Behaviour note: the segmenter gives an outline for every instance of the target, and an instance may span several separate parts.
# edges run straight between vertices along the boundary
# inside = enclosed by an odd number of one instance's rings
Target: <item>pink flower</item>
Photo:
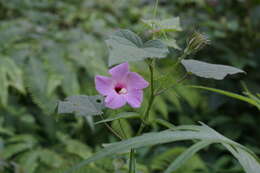
[[[134,108],[136,108],[140,107],[143,99],[143,89],[147,87],[148,87],[149,83],[145,80],[144,81],[143,77],[138,74],[134,72],[130,72],[129,69],[129,65],[127,62],[116,66],[110,69],[109,72],[111,75],[111,77],[102,76],[98,75],[95,77],[95,81],[96,89],[101,95],[106,96],[105,101],[106,107],[108,107],[112,109],[116,109],[121,107],[125,105],[127,103]]]

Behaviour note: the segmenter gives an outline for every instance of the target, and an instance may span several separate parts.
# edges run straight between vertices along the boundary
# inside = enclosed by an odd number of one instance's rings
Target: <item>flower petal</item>
[[[143,100],[143,91],[141,90],[133,89],[135,90],[130,90],[126,96],[126,99],[128,103],[129,103],[131,107],[136,108],[140,107]]]
[[[127,62],[120,64],[110,69],[109,72],[112,76],[112,78],[118,81],[122,80],[128,73],[129,71],[129,66],[128,62]]]
[[[97,75],[95,78],[95,83],[96,89],[100,94],[105,95],[109,95],[112,91],[113,93],[113,79],[109,77],[101,76]]]
[[[149,86],[149,82],[146,81],[143,77],[138,74],[134,72],[129,72],[126,79],[127,87],[130,89],[143,89]]]
[[[114,92],[112,93],[106,97],[105,102],[105,106],[112,109],[117,109],[125,105],[126,103],[126,99],[124,95],[120,95]]]

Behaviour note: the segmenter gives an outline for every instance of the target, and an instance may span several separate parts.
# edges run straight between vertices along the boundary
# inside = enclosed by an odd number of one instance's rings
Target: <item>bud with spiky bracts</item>
[[[188,44],[184,51],[184,53],[188,55],[194,53],[195,53],[202,49],[207,45],[208,45],[210,41],[209,40],[207,36],[198,32],[194,32],[191,37],[189,41],[188,40]]]

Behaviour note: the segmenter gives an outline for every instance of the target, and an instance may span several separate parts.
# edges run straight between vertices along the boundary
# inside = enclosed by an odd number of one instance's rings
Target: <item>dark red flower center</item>
[[[127,89],[122,85],[116,85],[116,87],[114,88],[117,93],[120,94],[126,94],[127,93]]]

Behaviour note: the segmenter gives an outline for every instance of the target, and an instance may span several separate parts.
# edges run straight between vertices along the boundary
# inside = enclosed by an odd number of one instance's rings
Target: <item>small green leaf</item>
[[[167,45],[169,47],[171,47],[178,50],[182,50],[180,46],[178,45],[176,40],[174,39],[171,39],[167,40],[163,40],[163,43]]]
[[[200,61],[189,59],[191,60],[182,60],[181,62],[187,71],[188,72],[200,77],[206,78],[210,78],[218,80],[220,80],[224,79],[227,75],[231,75],[239,73],[245,73],[244,71],[234,67],[224,65],[212,64]]]
[[[71,96],[65,99],[65,101],[60,101],[58,104],[58,112],[59,114],[74,113],[77,115],[82,116],[90,116],[102,114],[102,110],[104,107],[104,97],[103,97],[99,95],[95,96],[90,96],[81,95],[77,96]]]
[[[116,32],[107,40],[106,41],[107,46],[108,44],[109,52],[109,66],[127,61],[138,61],[143,60],[147,58],[162,58],[166,57],[169,51],[168,50],[167,46],[163,44],[160,40],[152,40],[148,41],[145,43],[143,43],[140,37],[131,31],[129,30],[120,30]]]
[[[105,119],[97,122],[94,124],[98,124],[112,121],[122,119],[137,118],[141,117],[140,116],[138,113],[134,112],[122,112],[124,113],[120,113],[114,117]]]

